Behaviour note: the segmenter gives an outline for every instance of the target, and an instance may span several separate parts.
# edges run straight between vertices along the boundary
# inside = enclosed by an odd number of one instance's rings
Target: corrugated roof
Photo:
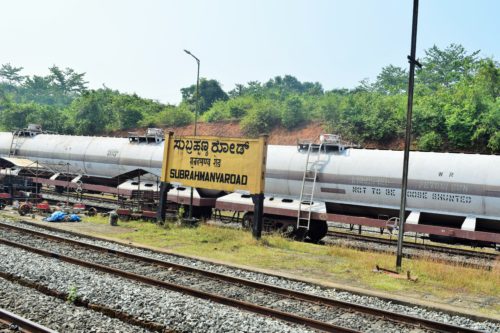
[[[40,168],[38,169],[46,168],[45,166],[34,161],[28,159],[12,157],[0,157],[0,159],[6,161],[10,163],[14,166],[22,168]]]

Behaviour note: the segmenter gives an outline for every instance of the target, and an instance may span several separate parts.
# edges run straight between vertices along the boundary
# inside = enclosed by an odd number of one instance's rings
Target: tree
[[[231,98],[235,98],[243,95],[244,93],[245,88],[243,84],[236,84],[234,89],[228,92],[228,97]]]
[[[117,129],[128,129],[136,127],[140,121],[144,118],[146,111],[144,111],[144,107],[147,102],[136,95],[120,94],[118,91],[114,92],[108,107],[109,111],[116,115],[117,123],[113,125]]]
[[[305,82],[301,85],[303,85],[303,90],[305,94],[313,96],[320,96],[324,94],[324,91],[322,85],[318,82],[313,82],[315,83],[309,82]]]
[[[320,83],[316,82],[300,82],[296,77],[289,75],[282,76],[277,76],[271,79],[264,84],[264,88],[266,89],[267,96],[278,98],[283,100],[288,96],[292,94],[304,94],[314,95],[318,96],[324,94],[323,89]]]
[[[77,134],[90,135],[94,135],[104,133],[107,127],[115,121],[115,114],[109,111],[108,105],[111,103],[113,92],[109,89],[101,89],[97,90],[93,90],[85,93],[80,97],[73,101],[70,107],[71,118],[70,120],[74,125],[75,130]]]
[[[417,69],[416,76],[416,81],[429,86],[434,90],[441,86],[448,87],[458,82],[463,77],[469,77],[474,74],[478,64],[477,54],[481,51],[477,50],[468,55],[464,47],[458,44],[452,44],[442,51],[436,45],[425,51],[426,55],[422,61],[423,69]]]
[[[67,114],[64,113],[62,109],[55,106],[48,105],[44,105],[36,104],[38,106],[32,110],[26,117],[25,126],[31,123],[40,124],[44,130],[46,130],[61,133],[66,132],[68,124]]]
[[[5,64],[3,64],[0,69],[0,77],[4,79],[5,80],[7,80],[10,85],[17,85],[21,84],[25,77],[20,75],[19,73],[23,70],[23,67],[15,67],[13,66],[9,63]]]
[[[25,128],[28,122],[27,119],[29,115],[37,112],[42,106],[35,103],[20,104],[12,103],[3,109],[2,109],[0,114],[2,121],[2,127],[6,130],[11,130]]]
[[[377,80],[374,84],[375,91],[385,94],[397,94],[406,93],[408,82],[408,74],[406,70],[396,66],[391,65],[383,67],[380,74],[377,76]]]
[[[215,101],[222,100],[224,101],[228,99],[228,96],[222,89],[219,82],[215,80],[208,80],[202,77],[200,81],[199,94],[200,94],[199,107],[200,115],[209,109]],[[190,105],[192,110],[194,111],[196,106],[196,85],[192,85],[189,87],[181,89],[182,101]]]
[[[52,84],[64,94],[76,93],[80,94],[86,90],[86,84],[89,83],[84,80],[85,73],[76,73],[73,69],[69,68],[62,70],[54,65],[49,68],[50,73],[49,77],[52,81]]]
[[[27,102],[34,102],[42,104],[56,104],[58,99],[52,88],[51,81],[52,81],[50,77],[46,77],[35,75],[31,77],[27,77],[22,87],[20,94],[23,100]]]

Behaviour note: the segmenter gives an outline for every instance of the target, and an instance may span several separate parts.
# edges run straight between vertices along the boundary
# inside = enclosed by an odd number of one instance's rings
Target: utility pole
[[[197,119],[199,111],[199,80],[200,64],[200,60],[188,50],[184,50],[184,52],[191,56],[196,60],[197,64],[197,74],[196,95],[196,106],[195,110],[194,129],[194,136],[198,135],[197,134]],[[192,219],[193,207],[193,187],[191,187],[190,194],[189,218],[190,221]]]
[[[417,32],[418,12],[418,0],[414,0],[413,5],[412,33],[411,38],[411,52],[408,58],[410,66],[409,74],[408,93],[406,128],[403,170],[401,194],[401,200],[399,220],[399,230],[397,248],[397,253],[396,268],[399,273],[401,271],[402,259],[402,246],[404,234],[404,228],[406,217],[406,198],[408,178],[409,158],[409,153],[411,142],[412,114],[414,87],[414,80],[415,66],[421,68],[421,64],[415,59],[416,49]]]

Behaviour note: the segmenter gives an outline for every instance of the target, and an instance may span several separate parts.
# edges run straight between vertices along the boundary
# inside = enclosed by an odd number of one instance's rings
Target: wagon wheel
[[[30,213],[31,211],[31,206],[29,204],[25,203],[24,203],[20,205],[18,209],[18,213],[22,216],[24,216]]]
[[[327,234],[328,230],[328,226],[326,222],[327,221],[312,221],[312,222],[309,229],[307,233],[307,235],[309,238],[313,243],[317,243]]]
[[[294,239],[299,241],[303,241],[307,235],[308,229],[303,227],[299,227],[301,228],[297,228],[294,233]]]
[[[296,225],[295,223],[285,223],[281,229],[281,232],[284,236],[289,237],[293,236],[297,230]]]
[[[88,209],[87,214],[88,216],[92,216],[91,217],[96,215],[97,213],[97,212],[96,208],[92,207]]]
[[[247,230],[251,230],[253,227],[253,213],[245,213],[245,214],[242,219],[242,228]]]

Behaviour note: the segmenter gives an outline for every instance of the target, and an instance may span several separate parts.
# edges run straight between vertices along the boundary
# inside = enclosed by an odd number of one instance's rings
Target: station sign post
[[[267,136],[262,136],[257,139],[216,137],[212,136],[190,136],[176,137],[170,132],[165,139],[165,145],[161,179],[162,183],[171,184],[173,183],[191,187],[224,191],[246,193],[252,196],[254,203],[254,213],[253,234],[255,238],[260,238],[262,227],[263,203],[265,183],[265,168],[267,153]],[[169,186],[164,184],[165,191],[168,191]],[[160,193],[160,198],[167,195]]]

